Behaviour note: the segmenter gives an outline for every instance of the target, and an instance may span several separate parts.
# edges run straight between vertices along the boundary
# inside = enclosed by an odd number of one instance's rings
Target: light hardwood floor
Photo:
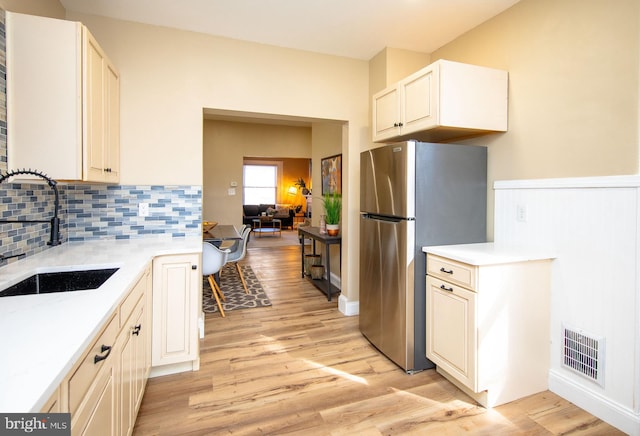
[[[336,297],[331,303],[311,284],[300,278],[300,252],[298,247],[249,249],[244,262],[251,265],[272,302],[273,307],[227,312],[226,319],[214,314],[207,314],[205,339],[201,343],[201,367],[199,371],[150,379],[134,431],[135,435],[299,434],[310,435],[456,435],[461,434],[484,435],[612,435],[624,434],[549,391],[489,410],[480,407],[432,369],[409,376],[375,350],[358,331],[358,316],[346,317],[338,312]]]

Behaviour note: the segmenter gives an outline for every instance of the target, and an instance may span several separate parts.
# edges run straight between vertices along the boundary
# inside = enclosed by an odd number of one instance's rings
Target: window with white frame
[[[273,165],[244,164],[243,169],[243,204],[275,204],[277,196],[278,165]]]

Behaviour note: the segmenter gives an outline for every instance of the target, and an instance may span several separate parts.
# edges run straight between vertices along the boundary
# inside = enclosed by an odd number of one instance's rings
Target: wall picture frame
[[[329,194],[342,194],[342,154],[338,154],[321,159],[321,169],[322,191],[322,195]]]

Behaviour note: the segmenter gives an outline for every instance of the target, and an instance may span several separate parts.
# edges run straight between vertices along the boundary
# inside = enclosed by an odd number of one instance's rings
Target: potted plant
[[[303,178],[298,178],[294,184],[295,185],[299,187],[299,189],[301,189],[303,195],[307,195],[309,194],[309,190],[306,188],[306,184]]]
[[[325,194],[323,198],[325,213],[327,232],[329,236],[337,236],[339,232],[339,224],[341,217],[341,208],[342,204],[341,195],[336,193],[331,194]]]

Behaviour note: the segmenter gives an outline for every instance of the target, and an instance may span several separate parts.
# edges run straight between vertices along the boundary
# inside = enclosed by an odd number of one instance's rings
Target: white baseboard
[[[165,365],[152,367],[149,376],[151,378],[184,372],[198,371],[200,366],[200,359],[198,358],[197,360],[172,364]]]
[[[342,313],[347,316],[354,316],[359,314],[359,301],[349,301],[348,298],[341,294],[338,300],[338,310]]]
[[[553,392],[622,431],[632,436],[640,436],[640,414],[636,413],[629,409],[620,405],[601,395],[596,392],[591,391],[580,385],[556,370],[550,370],[549,375],[549,390]]]

